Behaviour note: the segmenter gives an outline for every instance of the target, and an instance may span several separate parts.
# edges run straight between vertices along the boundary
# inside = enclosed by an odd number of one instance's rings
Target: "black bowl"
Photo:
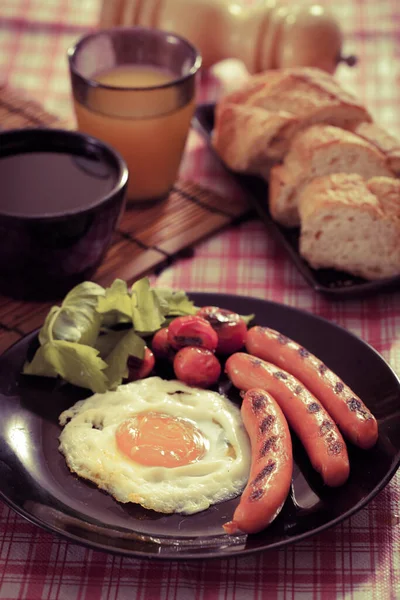
[[[1,181],[0,216],[0,293],[14,298],[26,300],[54,300],[63,296],[74,286],[84,280],[90,279],[101,262],[112,239],[113,232],[123,211],[129,170],[122,158],[113,148],[94,138],[77,132],[49,129],[22,129],[0,133],[0,177]]]

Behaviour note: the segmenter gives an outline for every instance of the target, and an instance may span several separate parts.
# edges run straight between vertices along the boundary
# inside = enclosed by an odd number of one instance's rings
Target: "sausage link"
[[[288,495],[290,488],[293,468],[292,447],[290,434],[287,422],[278,404],[268,393],[260,389],[251,389],[245,393],[241,409],[242,419],[251,442],[252,458],[249,480],[233,516],[233,520],[225,524],[224,528],[227,533],[235,533],[239,531],[246,533],[257,533],[266,527],[277,517]]]
[[[241,390],[247,391],[252,388],[260,388],[270,393],[277,402],[292,428],[300,439],[315,470],[320,473],[325,484],[333,487],[341,485],[347,480],[349,473],[349,462],[346,445],[339,431],[331,417],[307,388],[302,385],[298,379],[274,365],[246,353],[235,353],[229,357],[225,366],[225,370],[234,385]]]
[[[319,400],[335,421],[345,437],[358,446],[364,449],[371,448],[376,442],[378,438],[378,425],[375,418],[357,395],[335,374],[320,360],[300,345],[275,330],[265,327],[255,326],[248,331],[246,342],[246,348],[249,353],[264,360],[272,362],[281,368],[285,369],[301,381]]]

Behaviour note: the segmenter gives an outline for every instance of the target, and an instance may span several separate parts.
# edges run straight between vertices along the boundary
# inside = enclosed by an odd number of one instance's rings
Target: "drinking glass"
[[[176,179],[195,107],[196,76],[201,64],[201,57],[195,47],[182,37],[163,31],[142,27],[115,27],[87,35],[68,51],[69,66],[75,111],[79,130],[92,135],[110,144],[122,154],[128,166],[129,174],[127,201],[133,203],[152,203],[167,197]]]

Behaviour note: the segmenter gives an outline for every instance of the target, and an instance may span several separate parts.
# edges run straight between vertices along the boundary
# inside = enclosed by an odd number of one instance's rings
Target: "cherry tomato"
[[[147,377],[151,372],[155,365],[155,360],[153,352],[146,346],[144,353],[144,358],[140,359],[134,356],[129,356],[128,359],[127,364],[129,372],[128,377],[128,381],[133,381]]]
[[[221,373],[221,366],[218,360],[212,352],[204,348],[194,347],[185,347],[178,351],[173,362],[174,371],[177,378],[188,385],[197,387],[206,388],[216,383]]]
[[[154,354],[156,358],[161,359],[168,359],[172,361],[175,355],[175,350],[171,346],[168,340],[168,328],[164,327],[156,332],[153,337],[151,345]]]
[[[211,306],[207,306],[202,308],[198,311],[197,315],[207,320],[216,332],[218,337],[218,344],[215,352],[221,354],[231,354],[241,349],[244,345],[247,333],[247,325],[237,313],[217,307]]]
[[[191,346],[201,347],[213,351],[217,348],[218,337],[208,321],[196,315],[189,315],[187,316],[178,317],[171,322],[168,328],[168,340],[170,344],[174,349],[178,350],[184,347]]]

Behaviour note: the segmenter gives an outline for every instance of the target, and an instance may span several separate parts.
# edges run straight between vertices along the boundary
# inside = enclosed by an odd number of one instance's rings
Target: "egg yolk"
[[[148,412],[139,414],[121,423],[116,432],[116,440],[119,450],[132,460],[146,466],[176,467],[190,464],[203,457],[207,449],[207,445],[203,435],[199,429],[189,421],[166,414],[154,412]]]

